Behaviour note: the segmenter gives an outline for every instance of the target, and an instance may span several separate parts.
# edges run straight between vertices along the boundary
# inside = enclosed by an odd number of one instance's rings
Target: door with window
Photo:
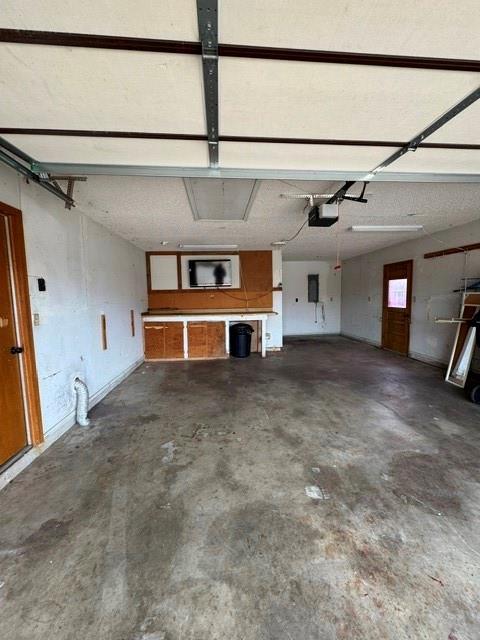
[[[27,446],[26,420],[24,407],[20,363],[22,348],[17,344],[18,336],[16,323],[11,252],[8,230],[8,218],[0,213],[0,369],[1,373],[0,380],[0,466],[7,462]]]
[[[382,335],[382,347],[389,350],[405,355],[409,353],[409,343],[411,310],[413,260],[384,265],[383,292]]]

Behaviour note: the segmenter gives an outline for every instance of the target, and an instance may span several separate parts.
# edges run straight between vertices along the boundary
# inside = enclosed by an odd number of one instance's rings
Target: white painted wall
[[[341,274],[334,271],[334,263],[322,261],[283,261],[283,335],[287,336],[296,335],[334,334],[340,333],[341,283]],[[315,322],[315,304],[308,302],[307,274],[319,274],[319,297],[321,302],[317,306],[317,322]],[[325,319],[323,319],[322,308],[322,302],[324,311]]]
[[[432,363],[443,364],[448,362],[455,335],[455,326],[435,323],[435,317],[452,317],[458,315],[461,295],[452,291],[462,286],[461,278],[465,276],[480,277],[480,250],[467,253],[467,261],[465,266],[465,253],[424,260],[423,254],[479,241],[480,237],[480,220],[429,236],[423,235],[417,239],[358,257],[344,262],[342,272],[342,334],[366,340],[378,346],[381,342],[383,264],[410,259],[414,259],[413,274],[413,289],[410,351],[412,356]]]
[[[0,171],[0,200],[22,210],[23,217],[32,313],[39,313],[40,325],[33,327],[44,433],[47,438],[62,432],[74,423],[75,398],[72,387],[73,379],[79,375],[87,384],[94,403],[143,359],[143,344],[141,314],[147,307],[145,260],[144,252],[106,230],[76,209],[66,210],[61,201],[35,185],[28,185],[12,171],[2,167]],[[102,351],[100,314],[106,314],[109,350]],[[136,336],[131,336],[130,309],[135,310]],[[46,278],[46,292],[38,292],[37,277]]]
[[[266,345],[268,350],[277,350],[282,348],[283,344],[282,309],[282,302],[283,294],[282,290],[272,292],[273,303],[272,307],[275,314],[268,317],[267,324],[267,340]],[[278,288],[282,286],[282,254],[280,249],[274,249],[272,252],[272,284],[273,288]]]

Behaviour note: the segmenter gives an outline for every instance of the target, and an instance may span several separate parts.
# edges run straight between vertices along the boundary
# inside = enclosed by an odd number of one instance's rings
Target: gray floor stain
[[[430,511],[458,516],[461,512],[461,495],[460,488],[453,479],[447,462],[440,455],[429,455],[413,452],[406,452],[396,456],[392,462],[390,470],[395,484],[394,492],[399,496],[403,496],[413,504]]]

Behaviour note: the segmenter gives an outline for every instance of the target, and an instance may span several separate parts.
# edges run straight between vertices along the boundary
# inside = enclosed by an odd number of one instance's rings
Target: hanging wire
[[[290,242],[296,238],[297,238],[300,233],[307,224],[313,218],[315,214],[313,210],[312,211],[293,236],[287,239],[286,239],[282,241],[287,243]],[[310,205],[309,204],[308,202],[303,208],[303,212],[305,212],[306,208]]]
[[[422,230],[424,234],[439,243],[450,248],[466,253],[468,253],[468,251],[465,247],[461,246],[456,246],[452,247],[449,243],[442,240],[438,238],[433,234],[427,231],[424,226],[422,226]]]
[[[299,186],[292,183],[286,180],[283,179],[279,180],[279,181],[289,186],[293,187],[299,191],[299,193],[304,193],[304,189],[303,191]]]

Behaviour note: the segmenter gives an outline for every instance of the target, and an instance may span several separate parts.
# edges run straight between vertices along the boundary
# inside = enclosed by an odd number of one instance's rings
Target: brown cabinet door
[[[188,327],[188,358],[201,358],[207,356],[207,323],[205,322],[188,322],[187,329]]]
[[[384,265],[383,300],[382,325],[382,347],[406,355],[409,351],[409,338],[411,311],[412,283],[412,271],[413,263],[411,260],[398,263]]]
[[[165,358],[184,358],[183,332],[183,322],[168,322],[164,324],[165,330]]]
[[[144,327],[145,355],[146,359],[161,359],[165,357],[165,327],[163,323],[145,323]]]
[[[221,322],[207,322],[206,332],[207,336],[206,345],[206,357],[220,357],[226,355],[225,344],[225,323],[220,321]]]

